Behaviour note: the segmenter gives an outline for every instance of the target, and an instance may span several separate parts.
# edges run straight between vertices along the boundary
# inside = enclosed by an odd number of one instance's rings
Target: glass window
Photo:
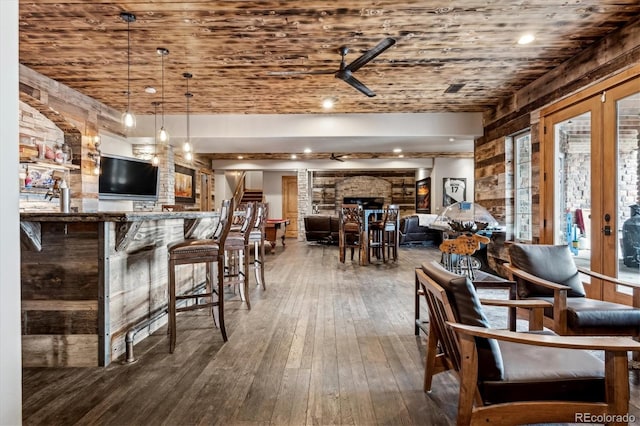
[[[515,155],[515,189],[514,193],[515,201],[515,223],[514,236],[516,241],[524,242],[528,242],[532,241],[532,200],[531,143],[530,130],[513,136]]]

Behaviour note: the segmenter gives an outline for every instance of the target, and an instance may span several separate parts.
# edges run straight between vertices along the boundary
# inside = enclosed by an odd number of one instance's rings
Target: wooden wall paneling
[[[25,365],[37,365],[58,366],[73,365],[77,362],[83,365],[98,366],[98,311],[90,309],[96,306],[98,298],[98,229],[95,223],[73,223],[65,224],[43,222],[42,227],[42,250],[38,252],[23,248],[21,252],[21,264],[23,351],[23,359],[27,360]],[[51,352],[45,356],[45,348]]]
[[[98,335],[98,310],[86,311],[56,310],[28,310],[23,317],[23,325],[22,330],[24,335],[44,335],[87,334]]]
[[[22,340],[23,354],[22,363],[23,367],[64,367],[68,366],[79,367],[94,367],[98,366],[98,336],[94,334],[89,335],[81,334],[73,335],[23,335]]]

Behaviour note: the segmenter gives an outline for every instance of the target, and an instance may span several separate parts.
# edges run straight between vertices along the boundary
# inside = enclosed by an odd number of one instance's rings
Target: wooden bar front
[[[24,366],[105,366],[125,352],[125,336],[128,329],[166,306],[167,268],[167,244],[193,237],[201,238],[210,237],[218,218],[216,212],[110,212],[106,213],[21,213],[22,352]],[[189,265],[179,268],[177,276],[179,291],[186,291],[204,281],[204,265]],[[138,333],[136,341],[144,338],[166,322],[163,316]]]

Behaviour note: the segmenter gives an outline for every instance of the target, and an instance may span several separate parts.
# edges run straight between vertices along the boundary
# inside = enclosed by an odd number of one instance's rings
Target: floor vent
[[[445,91],[444,93],[456,93],[460,91],[465,85],[466,84],[451,84]]]

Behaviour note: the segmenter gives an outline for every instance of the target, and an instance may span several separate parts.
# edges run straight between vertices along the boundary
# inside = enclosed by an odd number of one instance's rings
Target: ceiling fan
[[[343,162],[345,161],[341,158],[345,155],[337,155],[333,153],[332,152],[329,158],[332,160],[339,161],[339,162]]]
[[[363,54],[348,65],[346,63],[345,58],[349,50],[347,46],[343,46],[338,49],[341,56],[340,68],[336,71],[330,70],[306,71],[290,71],[270,72],[269,75],[278,75],[282,76],[291,75],[311,75],[334,74],[335,77],[344,81],[362,93],[369,97],[374,97],[375,93],[354,77],[352,74],[382,53],[397,42],[392,38],[385,38],[374,47]]]

